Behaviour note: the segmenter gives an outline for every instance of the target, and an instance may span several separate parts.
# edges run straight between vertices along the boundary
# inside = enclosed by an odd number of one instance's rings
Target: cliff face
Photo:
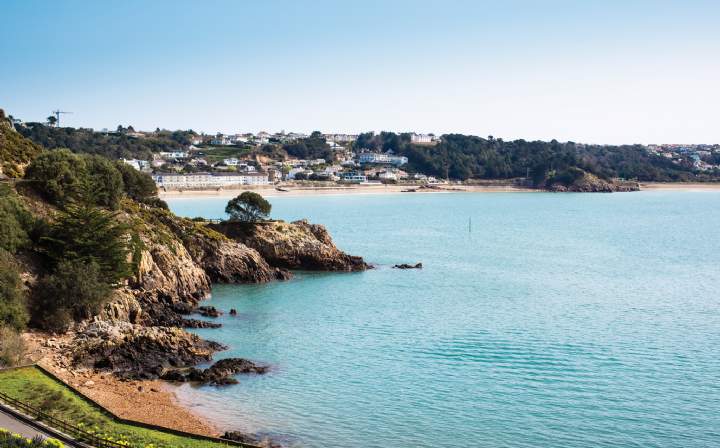
[[[361,271],[369,268],[362,258],[349,255],[339,250],[334,244],[325,227],[302,220],[289,223],[280,221],[256,223],[225,222],[217,224],[211,224],[209,227],[259,252],[262,257],[272,266],[289,269],[332,271]]]

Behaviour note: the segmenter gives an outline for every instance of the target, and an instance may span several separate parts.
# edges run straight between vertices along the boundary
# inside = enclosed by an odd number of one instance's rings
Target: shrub
[[[24,178],[31,182],[32,188],[48,200],[54,204],[62,206],[69,202],[78,198],[83,188],[87,187],[87,167],[84,158],[65,149],[42,152],[28,167]]]
[[[115,164],[108,159],[101,156],[84,156],[86,166],[89,185],[90,202],[100,206],[107,207],[113,210],[117,209],[124,190],[124,186],[123,177]]]
[[[64,444],[56,439],[44,439],[40,437],[36,437],[32,439],[28,439],[18,434],[14,434],[4,429],[0,428],[0,446],[8,448],[64,448]]]
[[[22,287],[22,283],[18,272],[18,268],[10,254],[4,250],[0,250],[0,326],[4,326],[18,330],[22,330],[25,326],[27,322],[27,315],[25,303],[25,296]]]
[[[127,196],[139,202],[144,202],[152,200],[157,197],[157,187],[151,176],[146,173],[141,172],[123,162],[116,162],[116,167],[121,174],[124,185],[124,189]]]
[[[60,262],[54,273],[41,279],[34,291],[33,300],[33,321],[42,328],[56,332],[65,332],[74,320],[84,319],[97,314],[112,291],[111,287],[104,279],[102,270],[98,264],[92,261],[86,262],[76,260]]]
[[[15,329],[3,326],[0,325],[0,366],[10,367],[15,366],[20,364],[24,358],[26,351],[25,344],[20,334]]]
[[[86,204],[73,204],[67,206],[65,211],[60,213],[58,220],[51,226],[48,236],[41,238],[41,247],[54,267],[66,261],[97,264],[103,277],[110,285],[116,283],[130,275],[130,267],[127,260],[129,251],[128,244],[127,227],[121,223],[117,222],[117,214]]]
[[[14,253],[19,249],[28,245],[30,241],[28,233],[34,226],[34,220],[24,207],[17,194],[7,185],[0,185],[0,248],[8,251]]]
[[[267,218],[271,211],[271,204],[259,194],[254,192],[246,191],[229,201],[224,211],[230,216],[230,221],[251,222],[255,222]]]

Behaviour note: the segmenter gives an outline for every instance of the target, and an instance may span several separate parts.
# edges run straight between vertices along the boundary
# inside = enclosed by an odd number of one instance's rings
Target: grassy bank
[[[63,384],[48,376],[40,370],[33,367],[12,370],[0,371],[0,391],[16,399],[43,410],[56,418],[61,419],[111,440],[125,444],[129,447],[150,448],[219,448],[227,445],[210,441],[195,439],[117,422],[94,405],[85,400]]]

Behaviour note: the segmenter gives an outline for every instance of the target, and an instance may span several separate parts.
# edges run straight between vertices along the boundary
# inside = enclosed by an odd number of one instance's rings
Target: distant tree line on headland
[[[486,138],[459,134],[445,134],[437,144],[413,144],[410,134],[388,132],[360,134],[350,148],[356,152],[363,150],[390,151],[408,158],[406,170],[454,180],[527,178],[535,187],[554,182],[566,183],[583,172],[591,173],[602,179],[622,178],[643,181],[720,181],[720,171],[697,171],[689,160],[679,163],[651,152],[641,145],[621,145],[615,146],[578,144],[573,142],[512,140],[508,141],[490,136]],[[47,148],[69,148],[74,152],[103,155],[112,158],[129,158],[150,159],[153,152],[186,150],[194,131],[156,131],[151,137],[135,138],[127,133],[133,129],[120,127],[114,132],[95,132],[89,129],[57,128],[29,122],[26,127],[18,127],[19,132],[34,142]],[[320,132],[315,132],[308,137],[289,144],[267,144],[255,151],[280,161],[288,157],[332,160],[333,152]]]
[[[626,145],[614,146],[577,144],[573,142],[562,143],[555,140],[549,142],[520,140],[508,141],[491,137],[486,138],[457,134],[443,135],[441,141],[434,145],[411,144],[410,134],[398,134],[390,132],[382,132],[378,134],[369,133],[361,134],[355,143],[356,147],[382,151],[392,150],[396,154],[408,157],[408,170],[458,180],[477,179],[505,179],[529,177],[534,185],[541,185],[549,181],[569,182],[580,170],[591,173],[603,179],[619,178],[655,181],[720,180],[720,173],[716,171],[701,173],[695,171],[691,163],[676,164],[668,158],[653,154],[641,145]]]
[[[55,127],[47,126],[41,123],[26,123],[26,126],[18,126],[17,129],[23,136],[48,149],[67,148],[77,153],[95,154],[114,159],[120,158],[150,160],[153,153],[168,151],[180,151],[187,148],[190,143],[190,137],[196,134],[192,131],[178,131],[156,130],[151,137],[137,138],[132,136],[133,128],[120,126],[115,131],[105,132],[100,132],[85,128]]]

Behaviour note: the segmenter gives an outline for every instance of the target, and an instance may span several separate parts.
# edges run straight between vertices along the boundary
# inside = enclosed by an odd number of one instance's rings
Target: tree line
[[[354,150],[367,149],[381,151],[392,151],[396,154],[408,157],[408,170],[456,180],[479,179],[504,179],[529,177],[535,186],[541,186],[550,180],[557,181],[571,177],[580,170],[594,174],[603,179],[622,178],[643,181],[675,181],[720,179],[720,172],[699,173],[688,161],[678,164],[667,158],[650,153],[642,145],[624,145],[614,146],[577,144],[573,142],[513,140],[508,142],[491,136],[487,138],[457,134],[443,135],[439,143],[432,145],[412,144],[410,134],[398,134],[390,132],[360,134],[354,145]]]

